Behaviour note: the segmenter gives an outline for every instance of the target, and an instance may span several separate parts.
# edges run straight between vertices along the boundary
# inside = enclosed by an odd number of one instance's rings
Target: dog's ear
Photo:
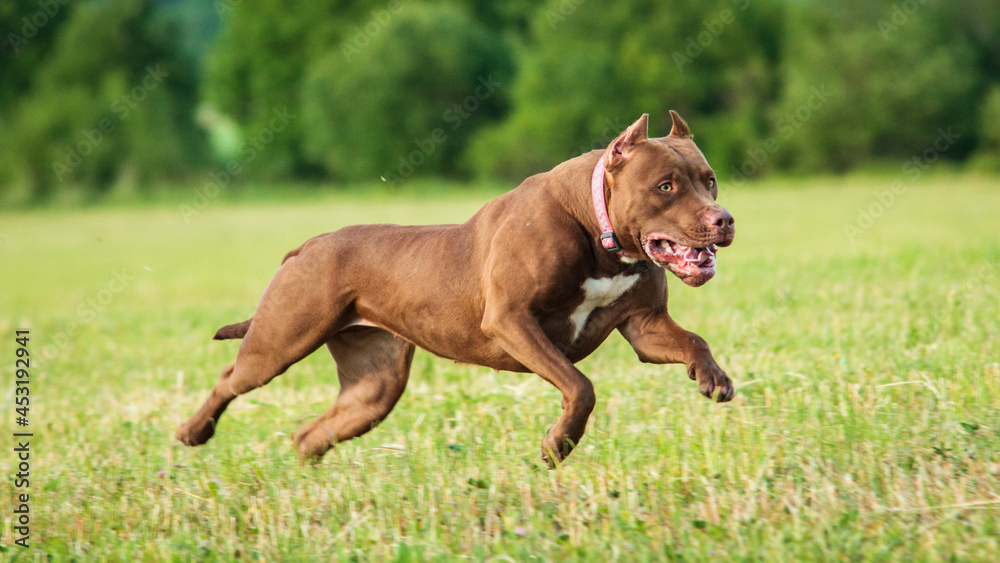
[[[643,114],[639,119],[630,126],[610,144],[606,156],[605,168],[610,170],[619,167],[627,160],[635,146],[648,138],[648,114]]]
[[[669,111],[672,121],[672,128],[668,136],[684,139],[688,139],[693,138],[687,125],[677,112],[671,110]]]

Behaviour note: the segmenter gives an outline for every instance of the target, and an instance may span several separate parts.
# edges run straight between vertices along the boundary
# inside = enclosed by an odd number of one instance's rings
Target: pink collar
[[[612,227],[607,208],[605,197],[604,180],[605,172],[604,155],[602,155],[599,160],[593,172],[591,185],[593,206],[601,231],[600,239],[602,247],[611,252],[615,252],[621,255],[625,255]]]

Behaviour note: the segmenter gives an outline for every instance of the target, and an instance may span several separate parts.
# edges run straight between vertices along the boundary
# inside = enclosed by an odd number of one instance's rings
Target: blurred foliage
[[[223,113],[236,120],[248,137],[268,130],[275,111],[286,111],[299,116],[300,89],[308,66],[329,51],[334,51],[342,36],[365,16],[365,2],[353,0],[278,0],[249,3],[230,0],[217,4],[222,21],[222,29],[209,58],[204,90],[205,100]],[[297,117],[267,145],[265,156],[249,164],[250,170],[267,179],[314,176],[316,171],[304,153],[303,142],[305,123]]]
[[[53,46],[52,38],[66,18],[67,8],[57,1],[45,5],[9,0],[2,0],[0,4],[0,63],[0,119],[12,103],[29,88],[33,71],[51,50]]]
[[[241,180],[403,181],[412,176],[486,176],[517,180],[580,153],[603,146],[644,111],[651,114],[652,135],[669,131],[668,109],[677,109],[689,122],[705,154],[722,176],[738,180],[777,171],[842,172],[874,162],[900,162],[927,155],[996,171],[1000,163],[1000,5],[994,0],[962,0],[948,3],[913,0],[624,0],[613,3],[573,0],[492,2],[485,0],[259,0],[0,1],[0,198],[43,198],[57,190],[100,192],[118,186],[144,186],[238,165]]]
[[[974,156],[972,164],[974,168],[987,172],[1000,172],[1000,84],[994,84],[982,101],[982,107],[978,116],[979,134],[979,146],[978,151]]]
[[[552,0],[544,5],[533,19],[529,44],[521,60],[519,78],[513,88],[513,110],[504,123],[487,130],[474,141],[469,157],[479,173],[514,178],[543,170],[567,158],[606,144],[645,111],[651,114],[651,134],[665,135],[669,130],[668,109],[676,109],[690,120],[704,114],[707,119],[693,119],[701,146],[712,161],[727,160],[744,149],[747,141],[764,129],[763,117],[752,110],[770,105],[776,93],[775,75],[781,24],[781,4],[766,0],[750,3],[736,3],[726,0],[660,2],[656,0],[607,3]]]
[[[512,55],[505,43],[456,7],[441,5],[410,5],[393,13],[385,12],[385,25],[368,25],[347,39],[340,50],[330,52],[311,67],[302,96],[302,112],[308,155],[323,163],[325,171],[350,181],[382,177],[397,183],[422,170],[448,174],[457,173],[459,152],[481,123],[499,118],[505,109],[505,99],[513,69]]]
[[[774,110],[776,118],[786,117],[796,130],[781,164],[810,171],[821,170],[845,171],[869,159],[906,159],[924,152],[945,132],[951,131],[959,137],[946,151],[954,158],[964,158],[975,145],[976,98],[980,97],[987,78],[977,66],[975,50],[966,35],[954,34],[954,26],[941,26],[946,10],[941,4],[923,6],[926,17],[892,18],[894,3],[855,0],[808,11],[802,6],[790,20],[787,45],[792,46],[784,59],[784,95]],[[818,85],[827,92],[828,101],[810,107],[810,98]]]
[[[152,0],[122,0],[107,3],[91,2],[73,5],[71,15],[61,26],[47,55],[30,77],[30,90],[3,108],[5,132],[0,138],[0,167],[8,176],[24,183],[35,197],[44,197],[58,184],[81,184],[101,192],[120,180],[136,184],[156,178],[178,177],[186,166],[202,162],[202,137],[193,124],[197,87],[193,69],[178,56],[171,26],[155,20]]]

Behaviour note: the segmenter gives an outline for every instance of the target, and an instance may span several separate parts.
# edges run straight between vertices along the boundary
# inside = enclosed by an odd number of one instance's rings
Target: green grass
[[[559,470],[547,471],[539,459],[540,439],[559,414],[559,394],[537,377],[459,366],[418,351],[407,391],[392,415],[374,432],[331,451],[319,467],[299,467],[289,438],[295,428],[328,408],[337,393],[334,363],[324,352],[316,353],[267,386],[235,401],[208,446],[189,450],[173,440],[174,428],[198,407],[239,343],[209,341],[218,326],[247,318],[284,253],[312,235],[357,222],[461,222],[489,198],[483,192],[438,194],[432,199],[386,193],[370,198],[331,195],[288,202],[214,201],[187,224],[175,204],[0,213],[0,338],[6,384],[0,417],[12,429],[13,330],[29,327],[35,366],[32,387],[32,545],[27,553],[13,545],[11,479],[1,495],[3,557],[50,560],[448,560],[462,558],[504,560],[997,560],[1000,556],[1000,188],[995,179],[945,175],[911,184],[853,244],[844,230],[890,181],[870,178],[781,182],[723,191],[721,198],[738,219],[737,242],[720,253],[719,275],[705,287],[691,290],[671,278],[671,313],[683,326],[704,336],[739,387],[734,402],[720,406],[701,397],[681,366],[644,366],[617,335],[580,365],[597,386],[598,402],[582,444]],[[3,475],[15,472],[12,452],[0,455]],[[131,278],[123,289],[113,281],[119,272]]]

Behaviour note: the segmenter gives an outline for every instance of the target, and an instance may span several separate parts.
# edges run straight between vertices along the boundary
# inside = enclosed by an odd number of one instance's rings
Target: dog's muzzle
[[[683,245],[663,235],[653,234],[646,237],[643,248],[648,257],[659,266],[670,271],[685,283],[693,287],[698,287],[709,281],[716,274],[716,244],[700,248]]]

